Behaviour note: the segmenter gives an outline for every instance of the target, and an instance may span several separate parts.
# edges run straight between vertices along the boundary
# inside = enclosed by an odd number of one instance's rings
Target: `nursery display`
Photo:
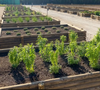
[[[69,41],[69,45],[64,45],[65,40],[66,42],[67,37],[63,35],[60,37],[60,41],[58,40],[55,41],[55,49],[53,46],[53,42],[47,43],[48,39],[47,38],[43,38],[40,34],[38,37],[37,42],[38,49],[35,49],[34,45],[32,44],[28,44],[23,47],[22,45],[19,45],[19,47],[15,46],[8,52],[10,53],[4,53],[0,54],[0,62],[1,64],[0,69],[2,69],[2,71],[0,71],[0,77],[2,82],[0,82],[0,85],[3,86],[15,85],[17,84],[26,83],[31,81],[33,82],[47,79],[60,77],[65,76],[73,75],[78,74],[89,72],[91,69],[91,72],[98,70],[100,70],[100,66],[99,62],[100,54],[99,55],[100,49],[100,44],[98,40],[100,40],[97,38],[100,38],[99,33],[100,35],[100,30],[91,42],[81,42],[78,46],[77,41],[78,35],[74,31],[70,31],[69,37],[70,43]],[[4,81],[2,77],[5,75],[6,77]],[[94,54],[96,51],[99,54]],[[90,48],[87,46],[91,45],[91,47]],[[94,53],[92,53],[93,51]],[[9,80],[8,78],[9,76]],[[3,61],[5,62],[2,62]]]
[[[60,25],[60,21],[51,17],[42,15],[40,12],[32,11],[31,9],[21,5],[6,5],[6,7],[2,17],[1,27],[0,40],[0,90],[13,90],[36,89],[57,89],[78,90],[90,90],[90,88],[99,86],[100,82],[100,28],[97,33],[91,41],[87,42],[86,39],[86,33],[87,32],[82,29],[78,29],[77,27],[65,24]],[[46,6],[41,6],[41,8],[43,8],[55,10],[65,12],[72,14],[77,14],[81,16],[86,16],[86,17],[90,15],[93,19],[95,14],[99,19],[100,13],[97,9],[97,11],[92,11],[80,9],[75,6],[73,7],[69,5],[68,6],[60,5],[49,4]]]

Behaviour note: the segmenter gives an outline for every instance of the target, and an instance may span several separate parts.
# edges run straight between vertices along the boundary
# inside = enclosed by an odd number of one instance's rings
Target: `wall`
[[[11,4],[20,5],[20,0],[0,0],[0,4]]]
[[[58,4],[100,4],[100,0],[20,0],[22,4],[33,4],[31,3],[36,4],[45,4],[49,3]]]

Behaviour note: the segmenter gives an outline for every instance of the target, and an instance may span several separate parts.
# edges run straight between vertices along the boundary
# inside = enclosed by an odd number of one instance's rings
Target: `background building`
[[[12,4],[19,5],[20,4],[20,0],[0,0],[0,4]]]

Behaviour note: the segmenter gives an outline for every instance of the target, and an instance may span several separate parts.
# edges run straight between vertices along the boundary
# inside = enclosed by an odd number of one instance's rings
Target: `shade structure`
[[[0,4],[9,4],[20,5],[20,0],[0,0]]]

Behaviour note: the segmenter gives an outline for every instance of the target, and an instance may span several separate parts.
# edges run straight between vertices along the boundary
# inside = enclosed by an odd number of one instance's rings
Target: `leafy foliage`
[[[78,64],[80,59],[79,60],[80,57],[77,50],[77,40],[78,36],[77,33],[73,32],[75,31],[70,31],[69,38],[70,42],[68,47],[68,51],[67,54],[68,52],[67,56],[68,62],[69,65]]]
[[[31,18],[27,17],[24,19],[28,22],[31,20],[29,19]]]
[[[33,22],[37,22],[37,18],[35,17],[32,18]]]
[[[16,18],[12,18],[12,20],[15,24],[17,21],[17,19]]]
[[[31,73],[35,72],[34,71],[34,66],[36,55],[35,54],[35,50],[33,44],[29,45],[28,43],[25,47],[24,45],[24,49],[23,47],[21,54],[22,54],[22,59],[25,64],[26,70]]]
[[[43,17],[39,17],[41,21],[44,21],[46,19]]]
[[[90,42],[87,46],[86,50],[86,54],[85,54],[87,58],[88,56],[89,60],[90,63],[89,63],[91,67],[95,69],[99,69],[100,67],[99,61],[100,57],[100,43],[96,44],[98,45],[94,45],[91,43]]]
[[[11,33],[12,32],[8,31],[7,30],[6,35],[11,35]]]
[[[78,55],[82,57],[85,57],[86,49],[87,43],[85,42],[81,42],[79,46],[78,44],[77,50],[78,48]]]
[[[53,42],[50,42],[52,43],[48,43],[43,49],[40,49],[39,53],[40,53],[42,58],[43,58],[44,61],[49,62],[50,62],[50,56],[49,52],[53,49]]]
[[[18,18],[19,22],[23,23],[23,18],[20,17]]]
[[[54,51],[50,51],[50,60],[52,65],[50,67],[50,71],[51,73],[55,73],[55,74],[59,73],[59,69],[61,68],[59,64],[58,65],[58,61],[59,51],[57,49],[54,53]]]
[[[55,45],[56,49],[58,50],[60,55],[66,54],[66,50],[67,50],[65,46],[64,48],[64,43],[66,40],[66,36],[62,35],[63,36],[60,36],[61,43],[59,40],[56,40]]]
[[[10,19],[6,19],[6,22],[9,23],[10,21]]]
[[[10,63],[11,63],[13,68],[15,68],[19,65],[21,61],[20,56],[20,49],[17,47],[15,47],[11,49],[8,54]]]

